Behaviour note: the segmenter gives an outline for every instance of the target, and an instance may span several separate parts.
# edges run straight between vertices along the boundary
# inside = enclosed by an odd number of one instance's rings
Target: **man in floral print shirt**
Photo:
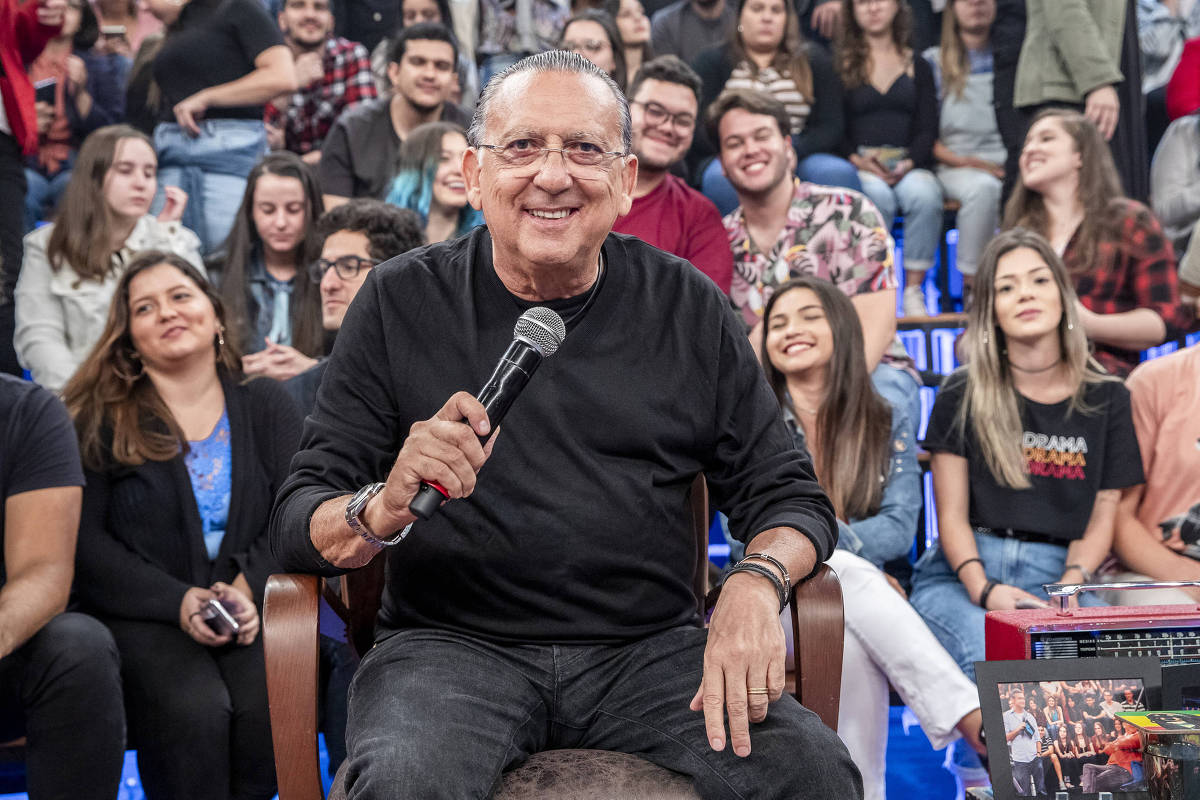
[[[867,197],[852,190],[802,182],[794,178],[795,156],[790,140],[790,119],[782,103],[767,93],[750,90],[725,91],[707,111],[711,136],[719,143],[723,170],[737,192],[741,204],[723,219],[734,258],[731,299],[743,318],[756,346],[761,337],[762,312],[775,287],[794,277],[815,276],[834,282],[853,302],[863,327],[867,361],[876,387],[894,406],[908,412],[915,425],[920,421],[919,380],[911,359],[896,336],[896,281],[893,259],[894,244],[879,212]]]

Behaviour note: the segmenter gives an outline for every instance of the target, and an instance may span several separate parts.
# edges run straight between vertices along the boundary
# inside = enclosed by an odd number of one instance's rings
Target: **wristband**
[[[781,614],[787,602],[787,591],[780,577],[768,568],[756,563],[748,563],[741,561],[729,570],[726,575],[725,580],[737,572],[750,572],[758,574],[768,579],[774,584],[779,596],[780,612]]]
[[[1000,581],[990,577],[984,588],[981,592],[977,605],[984,610],[987,611],[987,600],[990,594],[995,587],[1000,585]]]
[[[1063,574],[1073,569],[1079,571],[1084,583],[1092,583],[1092,575],[1079,564],[1065,564],[1063,570]]]
[[[786,587],[791,587],[791,582],[789,572],[782,562],[770,555],[765,553],[750,553],[744,555],[742,561],[753,559],[759,559],[767,562],[778,568],[782,576],[782,580]]]
[[[961,580],[960,575],[962,569],[972,563],[978,563],[983,565],[982,559],[978,557],[973,557],[965,560],[954,570],[955,578]]]

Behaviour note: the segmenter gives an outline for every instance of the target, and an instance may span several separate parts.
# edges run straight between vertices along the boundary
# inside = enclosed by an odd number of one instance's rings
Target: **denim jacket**
[[[853,519],[848,523],[838,519],[839,537],[837,547],[855,554],[881,568],[885,562],[906,555],[912,546],[922,500],[921,471],[917,460],[915,428],[903,411],[892,409],[889,468],[880,507],[875,515],[862,519]],[[805,435],[791,414],[785,408],[784,416],[792,432],[797,448],[807,452]]]

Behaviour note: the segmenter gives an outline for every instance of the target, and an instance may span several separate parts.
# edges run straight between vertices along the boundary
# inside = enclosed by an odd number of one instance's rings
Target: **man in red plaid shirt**
[[[366,49],[360,44],[332,35],[334,21],[328,0],[287,0],[277,18],[279,26],[294,56],[299,88],[295,93],[276,98],[265,106],[264,118],[272,148],[289,150],[301,155],[305,161],[314,164],[320,161],[320,147],[329,130],[342,111],[362,101],[378,97]]]

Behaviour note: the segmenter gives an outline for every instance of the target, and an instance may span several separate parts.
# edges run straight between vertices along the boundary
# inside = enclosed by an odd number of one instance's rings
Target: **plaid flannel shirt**
[[[1063,255],[1064,262],[1075,279],[1075,287],[1081,303],[1092,311],[1101,314],[1110,314],[1145,308],[1155,312],[1166,325],[1168,339],[1178,335],[1190,324],[1179,298],[1176,259],[1172,245],[1151,210],[1137,201],[1122,198],[1113,201],[1113,223],[1102,228],[1092,264],[1082,264],[1076,239],[1072,238]],[[1139,361],[1139,352],[1095,344],[1095,357],[1109,371],[1124,378]]]
[[[264,117],[265,124],[284,127],[284,149],[300,154],[318,150],[333,124],[342,112],[360,102],[378,97],[370,63],[369,54],[363,45],[338,37],[328,37],[323,52],[324,76],[319,81],[292,94],[289,104],[283,110],[270,103],[265,106]]]

